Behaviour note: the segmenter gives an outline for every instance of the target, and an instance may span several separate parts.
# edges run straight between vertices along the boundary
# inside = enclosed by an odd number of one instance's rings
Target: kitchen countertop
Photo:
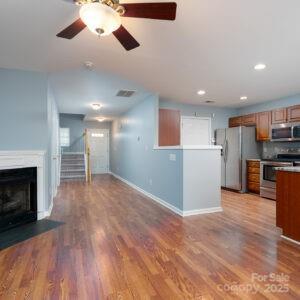
[[[249,161],[260,162],[262,160],[260,159],[247,159],[247,161]]]
[[[300,167],[276,167],[275,170],[280,171],[291,172],[295,172],[300,173]]]

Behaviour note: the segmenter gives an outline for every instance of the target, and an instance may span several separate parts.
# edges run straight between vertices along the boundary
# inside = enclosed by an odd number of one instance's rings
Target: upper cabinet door
[[[288,107],[287,112],[288,110],[288,122],[300,122],[300,105],[295,105],[297,106]]]
[[[285,108],[280,108],[282,109],[277,109],[272,111],[272,124],[277,124],[286,123],[287,121],[287,109]]]
[[[181,120],[181,116],[180,111],[167,109],[159,109],[159,146],[179,146],[180,144],[180,140]]]
[[[270,140],[270,134],[271,116],[271,112],[267,111],[269,112],[264,112],[258,113],[256,114],[257,132],[257,141],[266,141]]]
[[[229,126],[230,128],[235,127],[241,126],[242,124],[242,117],[233,117],[229,119]]]

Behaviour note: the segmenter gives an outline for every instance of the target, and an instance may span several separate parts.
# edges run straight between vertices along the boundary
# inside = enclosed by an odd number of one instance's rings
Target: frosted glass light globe
[[[94,3],[89,3],[82,6],[80,10],[80,18],[89,29],[92,32],[98,35],[105,36],[110,34],[121,26],[121,18],[119,14],[113,9],[107,5],[96,2]]]

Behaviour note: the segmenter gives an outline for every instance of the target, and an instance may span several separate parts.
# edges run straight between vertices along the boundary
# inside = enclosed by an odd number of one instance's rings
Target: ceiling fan
[[[68,39],[72,39],[84,29],[88,27],[90,31],[100,36],[105,36],[112,33],[127,51],[131,50],[140,46],[140,44],[135,39],[125,28],[122,24],[121,17],[126,17],[143,18],[163,20],[176,20],[176,14],[177,4],[174,2],[152,3],[138,3],[120,4],[118,0],[64,0],[80,6],[80,18],[56,35],[58,37]]]

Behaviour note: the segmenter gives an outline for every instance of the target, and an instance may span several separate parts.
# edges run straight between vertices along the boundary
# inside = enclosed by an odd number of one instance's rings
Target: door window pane
[[[68,128],[60,128],[60,143],[61,147],[69,147],[70,145],[70,129]]]

